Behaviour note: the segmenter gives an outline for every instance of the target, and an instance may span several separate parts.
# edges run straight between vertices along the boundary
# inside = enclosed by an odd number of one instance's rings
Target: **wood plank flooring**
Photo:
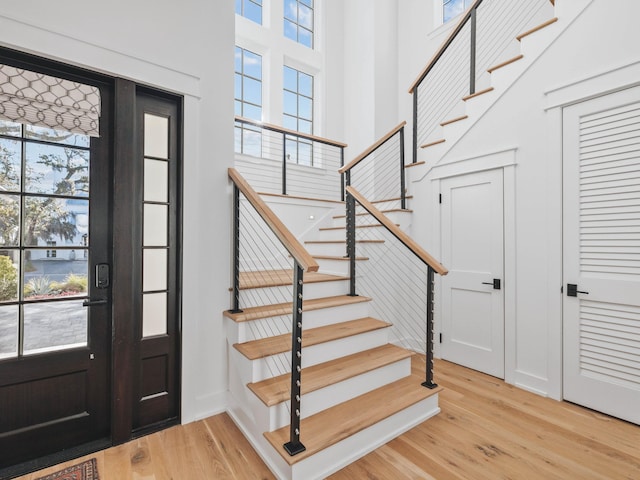
[[[640,480],[640,427],[572,404],[546,399],[509,385],[495,378],[443,361],[435,361],[436,381],[445,388],[440,394],[441,413],[333,475],[330,480],[365,479],[378,480],[427,479],[447,480],[520,479],[595,480]],[[96,454],[101,480],[149,480],[270,479],[274,478],[225,413],[188,425],[175,427]],[[30,480],[76,463],[81,459],[22,477],[18,480]],[[416,370],[424,369],[418,356],[414,356]]]

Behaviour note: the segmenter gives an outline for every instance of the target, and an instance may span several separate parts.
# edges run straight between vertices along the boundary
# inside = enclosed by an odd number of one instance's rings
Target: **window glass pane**
[[[235,13],[241,15],[242,15],[242,0],[235,0]]]
[[[241,101],[236,100],[235,103],[235,109],[234,114],[237,116],[243,116],[242,105]]]
[[[27,196],[24,200],[25,211],[23,241],[26,246],[47,246],[49,242],[53,242],[58,246],[84,246],[87,238],[88,228],[88,200],[74,199],[65,199],[45,197],[35,197]]]
[[[310,98],[304,97],[299,97],[299,109],[298,113],[299,117],[311,121],[312,119],[312,102]]]
[[[262,57],[259,55],[246,50],[244,52],[244,69],[243,71],[244,75],[249,76],[256,79],[261,80],[262,76]]]
[[[235,49],[235,72],[240,73],[242,72],[242,61],[243,63],[242,54],[242,50],[241,48],[236,46]]]
[[[25,191],[33,193],[42,193],[86,197],[89,193],[89,151],[34,143],[26,143],[26,166]]]
[[[301,3],[310,7],[313,7],[313,0],[300,0]]]
[[[311,48],[313,47],[313,35],[311,31],[307,30],[304,28],[300,27],[298,31],[298,42],[303,45],[308,47]]]
[[[8,306],[0,306],[0,359],[17,356],[18,348],[18,305],[10,305]]]
[[[292,117],[287,115],[285,115],[283,119],[283,127],[290,130],[296,131],[298,130],[297,119],[296,117]]]
[[[262,120],[262,111],[261,107],[253,105],[248,104],[244,104],[243,108],[244,108],[242,116],[249,119],[260,121]]]
[[[242,76],[239,74],[235,74],[234,89],[234,97],[237,99],[242,99]]]
[[[297,116],[298,111],[297,102],[297,94],[287,91],[283,91],[283,112],[288,115]]]
[[[262,136],[260,132],[244,128],[243,147],[243,154],[250,155],[258,157],[262,156]]]
[[[444,0],[443,7],[443,20],[445,23],[457,16],[463,13],[465,8],[465,2],[462,0]]]
[[[12,140],[0,138],[0,190],[7,191],[20,191],[21,167],[21,149],[20,142]]]
[[[19,218],[20,210],[20,197],[16,195],[10,195],[0,194],[0,246],[6,247],[9,246],[19,246],[19,228],[20,222]]]
[[[285,0],[284,5],[284,17],[293,21],[297,23],[298,17],[298,5],[296,0]]]
[[[298,5],[298,24],[303,27],[309,30],[313,30],[313,10],[302,4]]]
[[[303,141],[299,141],[298,146],[298,164],[303,165],[312,166],[312,148],[311,144]]]
[[[284,21],[284,36],[294,41],[297,41],[297,25],[286,19]]]
[[[167,246],[167,221],[168,207],[164,205],[144,204],[143,246]]]
[[[11,251],[5,251],[0,256],[0,302],[14,301],[18,299],[18,277],[19,279],[18,264],[19,254],[17,250]]]
[[[52,245],[49,249],[29,249],[24,251],[24,277],[23,294],[25,300],[39,300],[73,296],[87,296],[88,274],[88,262],[85,249],[59,249]]]
[[[312,134],[312,122],[300,119],[299,118],[298,125],[298,130],[303,133]]]
[[[155,157],[164,159],[168,159],[169,137],[169,133],[168,118],[146,113],[144,115],[144,155],[150,157]]]
[[[15,136],[21,136],[21,123],[12,122],[7,120],[0,119],[0,135]]]
[[[147,337],[152,336],[166,334],[167,330],[167,312],[167,300],[166,293],[155,293],[151,294],[143,294],[143,337]]]
[[[247,77],[245,77],[244,80],[243,101],[257,105],[261,105],[262,101],[261,82]]]
[[[32,354],[87,345],[87,308],[82,306],[82,300],[69,301],[47,302],[23,305],[24,321],[24,354]]]
[[[299,94],[309,97],[313,97],[313,76],[309,75],[299,71]]]
[[[287,160],[293,163],[297,163],[298,161],[297,147],[298,143],[296,140],[288,139],[286,141],[286,156]]]
[[[242,153],[242,127],[236,126],[234,129],[234,151],[237,153]]]
[[[160,160],[145,159],[144,174],[144,201],[168,202],[168,162]]]
[[[297,91],[298,71],[286,66],[284,66],[283,73],[283,81],[284,89],[289,90],[294,92]]]
[[[43,127],[30,125],[26,125],[25,136],[27,138],[43,141],[63,144],[72,146],[89,148],[90,144],[90,137],[87,135],[77,134],[70,132]]]
[[[167,290],[167,250],[163,249],[145,249],[143,252],[143,291],[150,291]]]
[[[262,7],[255,3],[250,0],[245,0],[244,7],[244,17],[245,17],[259,24],[262,24]]]

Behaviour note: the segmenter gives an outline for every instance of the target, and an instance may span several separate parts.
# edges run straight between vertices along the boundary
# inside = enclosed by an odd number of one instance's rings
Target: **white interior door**
[[[563,308],[564,346],[563,350],[564,372],[564,399],[640,424],[640,87],[601,97],[566,108],[563,115],[564,225],[564,297]]]
[[[442,262],[449,270],[449,275],[442,277],[442,339],[441,352],[442,358],[504,379],[504,298],[502,286],[503,280],[503,170],[492,170],[445,179],[441,183],[441,208]]]

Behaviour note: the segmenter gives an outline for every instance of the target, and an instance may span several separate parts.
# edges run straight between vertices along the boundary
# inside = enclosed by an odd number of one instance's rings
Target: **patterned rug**
[[[54,473],[41,477],[36,478],[35,480],[99,480],[99,477],[97,469],[97,463],[95,457],[79,464],[77,464]]]

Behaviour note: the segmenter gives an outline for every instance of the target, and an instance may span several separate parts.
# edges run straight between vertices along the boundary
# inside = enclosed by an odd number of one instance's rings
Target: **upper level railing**
[[[423,352],[426,358],[426,376],[424,386],[434,389],[433,374],[433,348],[434,274],[447,275],[447,269],[442,265],[353,187],[346,186],[346,233],[347,253],[350,263],[350,295],[365,295],[372,298],[373,314],[391,323],[395,341],[411,349]],[[358,258],[367,258],[357,268]],[[356,203],[363,211],[356,213]]]
[[[283,285],[283,276],[291,275],[292,291],[271,291],[267,300],[271,307],[273,315],[292,315],[291,331],[292,347],[290,368],[291,376],[290,421],[290,441],[284,446],[292,455],[305,449],[300,440],[300,417],[302,342],[302,310],[304,273],[318,271],[318,264],[302,245],[235,168],[230,168],[227,173],[233,184],[233,304],[230,313],[235,314],[245,312],[249,320],[254,310],[258,319],[258,310],[265,302],[264,293],[257,293],[260,289],[251,289],[255,284],[277,286]],[[280,325],[262,327],[279,329]],[[269,336],[279,332],[266,332]],[[288,331],[286,324],[281,330]],[[283,364],[284,370],[290,369]]]
[[[370,147],[364,151],[350,162],[338,170],[341,175],[345,175],[345,185],[357,187],[366,197],[393,202],[399,202],[401,209],[406,209],[405,163],[404,128],[407,123],[403,121]]]
[[[341,177],[336,171],[344,165],[344,150],[347,144],[320,137],[290,130],[277,126],[240,117],[235,117],[235,152],[242,155],[236,158],[236,167],[259,192],[310,197],[328,200],[344,200]]]
[[[460,109],[463,97],[476,93],[489,86],[489,70],[498,63],[516,56],[519,50],[516,37],[526,29],[541,22],[552,6],[549,0],[476,0],[468,9],[448,37],[416,79],[409,90],[413,97],[413,163],[417,158],[417,147],[436,139],[432,137],[440,124],[461,114],[455,110]]]

